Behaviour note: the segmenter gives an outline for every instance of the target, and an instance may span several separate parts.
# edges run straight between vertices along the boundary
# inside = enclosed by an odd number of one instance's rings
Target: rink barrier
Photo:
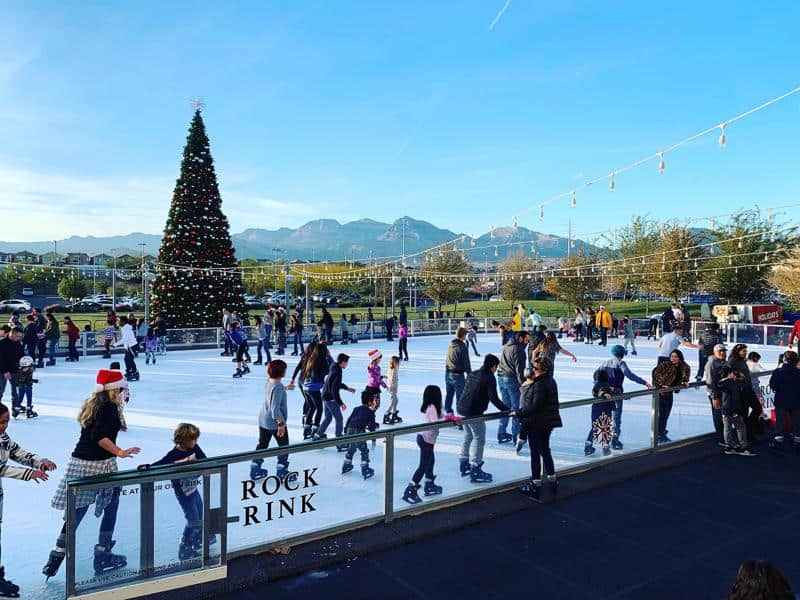
[[[228,561],[233,558],[260,553],[284,546],[292,546],[381,523],[389,523],[398,518],[437,510],[514,489],[529,480],[529,476],[488,483],[448,496],[426,498],[424,503],[396,508],[395,471],[395,442],[398,437],[412,435],[429,430],[459,427],[450,420],[416,425],[405,425],[371,432],[220,456],[188,464],[159,466],[144,471],[128,470],[108,475],[68,481],[66,520],[67,527],[66,598],[73,599],[135,598],[143,594],[177,589],[226,577]],[[295,535],[287,535],[266,542],[246,545],[230,550],[230,525],[241,522],[242,515],[230,514],[228,483],[231,468],[244,465],[245,470],[253,459],[270,459],[278,456],[312,452],[346,443],[378,441],[383,440],[383,500],[379,511],[329,526],[318,527]],[[113,487],[139,497],[139,567],[111,573],[111,577],[76,581],[77,556],[86,562],[90,552],[86,546],[95,544],[94,528],[85,526],[81,533],[86,537],[78,551],[76,529],[76,498],[82,491],[107,489]],[[217,553],[212,554],[208,544],[203,543],[202,555],[196,559],[159,565],[155,558],[155,529],[158,522],[154,489],[160,489],[171,480],[196,478],[203,491],[203,541],[213,534],[218,537]],[[588,457],[574,465],[556,470],[559,476],[573,475],[620,462],[690,445],[709,438],[714,429],[709,406],[708,431],[665,443],[658,442],[659,396],[664,391],[702,390],[706,383],[691,383],[687,385],[658,390],[643,390],[617,395],[614,400],[650,399],[649,442],[646,446],[609,455]],[[594,397],[560,402],[560,411],[587,406],[600,402]],[[500,412],[461,420],[462,424],[494,421],[508,415]],[[753,377],[768,377],[772,371],[753,373]]]
[[[740,343],[763,346],[776,346],[789,348],[788,339],[793,327],[792,325],[774,324],[729,323],[720,324],[720,335],[725,343],[734,344]],[[691,336],[692,340],[697,341],[707,326],[713,322],[710,321],[692,321]]]

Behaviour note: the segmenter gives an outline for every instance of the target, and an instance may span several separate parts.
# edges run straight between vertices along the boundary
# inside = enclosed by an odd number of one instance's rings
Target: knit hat
[[[370,362],[371,362],[382,357],[382,354],[380,350],[376,349],[373,349],[368,352],[368,358]]]
[[[626,355],[626,351],[624,347],[620,345],[613,345],[610,350],[611,355],[618,359],[622,359]]]
[[[99,392],[107,390],[120,388],[125,385],[123,375],[121,371],[102,369],[97,372],[95,391]]]

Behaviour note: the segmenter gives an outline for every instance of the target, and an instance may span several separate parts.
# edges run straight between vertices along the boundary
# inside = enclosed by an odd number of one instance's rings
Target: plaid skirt
[[[111,457],[104,460],[92,461],[71,457],[54,496],[51,501],[51,506],[56,509],[64,511],[67,507],[67,499],[68,491],[67,480],[78,479],[118,472],[116,457]],[[111,501],[115,488],[111,488],[96,488],[82,489],[77,493],[75,506],[77,510],[95,503],[95,514],[98,518]]]

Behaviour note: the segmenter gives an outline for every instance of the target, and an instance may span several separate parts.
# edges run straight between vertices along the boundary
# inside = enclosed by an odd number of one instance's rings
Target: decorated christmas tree
[[[162,313],[172,327],[202,327],[220,325],[223,308],[240,311],[243,306],[243,289],[229,232],[229,223],[221,209],[221,199],[207,135],[200,111],[201,107],[197,105],[189,131],[181,165],[180,176],[177,180],[159,254],[156,277],[152,285],[151,299],[154,314]]]

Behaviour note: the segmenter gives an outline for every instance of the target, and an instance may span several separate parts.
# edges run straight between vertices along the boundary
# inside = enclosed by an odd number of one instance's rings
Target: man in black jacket
[[[503,403],[513,410],[519,409],[520,400],[520,388],[525,380],[525,371],[527,358],[526,349],[528,341],[528,334],[525,330],[517,333],[514,339],[508,341],[503,347],[497,372],[497,379]],[[515,444],[519,431],[519,420],[512,421],[512,434],[507,434],[508,418],[504,417],[499,422],[497,435],[498,443],[506,443],[513,440]]]
[[[446,365],[445,384],[446,389],[445,404],[445,412],[449,414],[453,414],[452,404],[454,394],[456,397],[456,401],[459,402],[464,387],[466,374],[471,373],[471,368],[468,348],[465,341],[467,333],[465,327],[459,327],[456,332],[456,336],[451,342],[448,348],[446,358]]]
[[[475,417],[483,415],[487,409],[490,402],[500,411],[507,411],[508,407],[499,399],[497,392],[497,384],[495,376],[500,360],[492,354],[487,354],[484,360],[483,367],[470,374],[466,381],[457,403],[458,414],[466,418]],[[482,470],[486,425],[484,421],[474,423],[464,424],[464,440],[462,446],[460,458],[460,470],[462,476],[469,475],[472,483],[492,482],[492,476]]]
[[[10,383],[12,399],[13,403],[16,404],[17,393],[16,376],[19,371],[19,360],[25,354],[20,340],[24,331],[18,327],[14,327],[7,336],[0,341],[0,377],[2,377],[2,381],[0,381],[0,400],[2,400],[6,385]]]
[[[719,444],[725,446],[724,429],[724,425],[722,417],[721,404],[721,391],[719,385],[719,369],[726,364],[726,346],[720,343],[713,347],[714,356],[707,362],[704,374],[706,381],[708,393],[712,409],[712,417]]]
[[[714,353],[714,347],[722,341],[719,331],[720,327],[718,323],[709,323],[699,338],[700,346],[698,353],[699,365],[696,380],[701,381],[705,372],[705,367],[709,359]]]
[[[329,343],[333,343],[333,331],[334,323],[332,317],[324,305],[322,308],[322,316],[320,322],[323,328],[325,338]]]

